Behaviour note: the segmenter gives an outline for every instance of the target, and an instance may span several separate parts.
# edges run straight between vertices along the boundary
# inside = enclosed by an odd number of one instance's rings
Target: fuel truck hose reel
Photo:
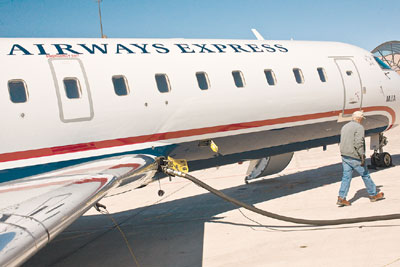
[[[170,176],[178,176],[189,180],[199,186],[219,197],[235,205],[246,209],[261,215],[275,219],[279,220],[298,224],[302,224],[318,226],[325,226],[347,224],[366,222],[400,219],[400,214],[393,214],[373,216],[361,217],[349,218],[345,219],[325,220],[313,220],[290,217],[281,215],[263,210],[235,199],[210,186],[196,178],[192,176],[187,173],[172,169],[168,168],[162,168],[163,172]]]

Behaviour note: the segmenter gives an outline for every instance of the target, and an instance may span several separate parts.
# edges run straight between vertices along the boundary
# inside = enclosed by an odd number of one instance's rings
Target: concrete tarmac
[[[91,209],[27,262],[23,266],[138,266],[231,266],[400,266],[400,220],[382,221],[333,226],[319,227],[293,224],[265,217],[234,206],[181,178],[173,178],[172,183],[166,179],[161,182],[161,187],[167,193],[162,197],[157,196],[158,182],[141,189],[134,189],[128,185],[114,190],[100,202],[107,206],[110,216]],[[338,208],[336,203],[342,172],[338,145],[328,146],[327,152],[320,148],[297,152],[289,166],[282,173],[244,185],[244,178],[248,163],[237,164],[193,172],[192,175],[233,197],[266,210],[287,216],[309,219],[334,219],[400,213],[400,127],[385,134],[390,140],[384,151],[391,153],[395,166],[387,169],[371,170],[371,176],[379,189],[385,193],[386,199],[373,203],[369,201],[362,179],[358,175],[353,178],[348,198],[353,206]],[[120,225],[126,240],[114,225],[112,218]]]

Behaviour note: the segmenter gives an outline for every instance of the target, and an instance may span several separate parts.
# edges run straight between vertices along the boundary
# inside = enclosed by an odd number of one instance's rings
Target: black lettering
[[[254,52],[265,52],[255,44],[245,44]]]
[[[268,52],[276,52],[276,49],[267,44],[262,44],[261,46]]]
[[[49,55],[45,50],[43,46],[45,44],[33,44],[38,47],[39,53],[38,55]]]
[[[127,51],[126,52],[129,54],[134,54],[134,52],[133,51],[129,49],[125,46],[121,44],[117,44],[116,53],[117,54],[121,54],[121,50]]]
[[[86,44],[77,44],[79,45],[91,54],[95,54],[95,51],[96,49],[100,51],[101,53],[106,54],[107,54],[107,44],[102,44],[103,46],[103,48],[102,48],[95,44],[92,44],[92,48],[91,49],[86,46]]]
[[[220,53],[224,53],[226,52],[222,49],[226,49],[227,47],[227,46],[220,44],[212,44],[216,49],[217,47],[217,49]]]
[[[249,51],[248,51],[242,48],[241,45],[233,44],[227,44],[234,49],[235,53],[239,53],[243,51],[244,52],[251,52]]]
[[[174,44],[177,46],[181,49],[182,53],[195,53],[195,51],[190,48],[188,44]]]
[[[288,49],[279,44],[275,44],[274,47],[279,48],[277,49],[281,52],[285,52],[284,53],[288,52]]]
[[[193,46],[197,46],[197,47],[201,48],[201,49],[199,53],[206,53],[203,51],[207,51],[209,53],[214,53],[216,52],[212,50],[205,47],[207,45],[205,44],[200,44],[202,45],[198,44],[193,44]]]
[[[171,51],[167,48],[163,46],[165,45],[161,44],[152,44],[152,47],[156,48],[156,50],[158,53],[165,54],[170,52]]]
[[[14,44],[11,49],[10,53],[7,55],[16,55],[14,54],[15,50],[17,52],[21,52],[25,55],[34,55],[31,53],[26,49],[20,45],[16,44]]]
[[[52,44],[57,50],[58,51],[58,55],[63,55],[68,54],[63,51],[65,50],[74,54],[83,54],[72,49],[72,45],[66,44]]]
[[[143,44],[142,43],[143,47],[137,44],[131,44],[131,45],[136,47],[142,50],[142,54],[149,53],[146,49],[146,46],[149,44]]]

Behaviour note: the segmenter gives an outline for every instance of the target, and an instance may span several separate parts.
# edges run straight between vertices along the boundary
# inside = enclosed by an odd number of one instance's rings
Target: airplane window
[[[317,69],[319,75],[319,79],[320,77],[321,82],[326,82],[326,76],[324,68],[320,68],[322,67],[318,68]]]
[[[276,84],[276,80],[274,72],[270,69],[266,69],[268,70],[264,70],[265,76],[267,80],[268,84],[272,86]]]
[[[25,82],[22,80],[12,80],[8,81],[8,87],[9,91],[10,99],[13,103],[23,103],[27,102],[28,97],[27,88]]]
[[[112,80],[114,88],[115,93],[119,96],[124,96],[129,94],[129,90],[127,82],[126,77],[122,75],[114,75],[113,77],[112,75]]]
[[[67,98],[72,99],[77,99],[81,97],[81,89],[80,84],[77,78],[71,77],[66,77],[68,78],[64,78],[63,82]]]
[[[346,73],[349,77],[350,76],[352,75],[352,71],[346,71]]]
[[[232,73],[236,87],[241,88],[245,86],[245,83],[243,73],[240,71],[232,71]]]
[[[210,85],[207,73],[203,72],[196,72],[196,76],[199,88],[202,90],[206,90],[209,89]]]
[[[167,75],[165,74],[156,74],[155,76],[157,87],[159,91],[159,92],[163,93],[167,93],[171,91],[170,83]]]
[[[301,69],[297,68],[294,68],[293,71],[295,78],[297,83],[301,84],[304,83],[304,79]]]

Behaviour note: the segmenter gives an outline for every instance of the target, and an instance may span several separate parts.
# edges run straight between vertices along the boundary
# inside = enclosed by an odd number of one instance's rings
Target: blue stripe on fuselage
[[[338,143],[340,139],[340,135],[333,136],[324,138],[289,144],[251,151],[247,151],[234,154],[215,157],[214,158],[191,161],[189,160],[189,169],[193,171],[201,169],[224,165],[246,160],[256,159],[284,153],[298,151],[311,148]],[[0,181],[5,182],[45,173],[63,168],[101,159],[132,154],[148,154],[156,156],[166,156],[179,145],[168,145],[166,146],[147,149],[124,152],[87,158],[50,163],[4,170],[0,171]],[[368,130],[365,132],[367,136],[382,132],[388,127],[381,127],[374,129]]]
[[[166,155],[177,145],[167,145],[169,146],[158,147],[147,149],[131,151],[92,157],[65,161],[49,163],[31,166],[17,168],[4,170],[0,170],[0,181],[5,182],[41,174],[76,165],[84,163],[111,157],[127,155],[136,154],[145,154],[157,156],[157,157]]]

